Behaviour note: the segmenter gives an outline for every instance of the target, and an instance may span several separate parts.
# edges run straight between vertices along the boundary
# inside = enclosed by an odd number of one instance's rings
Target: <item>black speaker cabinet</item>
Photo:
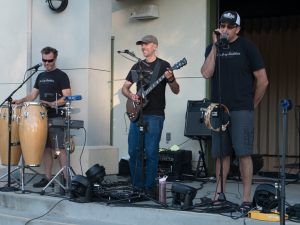
[[[187,137],[194,139],[199,139],[199,137],[210,137],[211,135],[211,130],[209,130],[206,126],[204,122],[204,117],[205,111],[210,104],[210,102],[207,98],[202,100],[193,100],[195,101],[190,100],[187,102],[187,106],[185,122],[185,128],[184,135]]]
[[[168,175],[168,180],[179,180],[183,179],[183,174],[191,174],[192,172],[192,151],[188,150],[182,150],[174,151],[166,150],[168,151],[163,151],[159,153],[159,157],[158,168],[160,175]]]

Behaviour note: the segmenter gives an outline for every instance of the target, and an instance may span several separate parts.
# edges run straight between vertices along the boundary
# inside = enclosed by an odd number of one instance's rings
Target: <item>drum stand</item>
[[[23,157],[22,156],[21,165],[17,165],[14,169],[10,171],[10,174],[13,174],[15,171],[20,170],[20,179],[15,178],[14,176],[10,176],[14,181],[18,183],[21,188],[22,193],[25,193],[25,185],[28,183],[38,175],[42,175],[40,173],[33,169],[28,166],[25,166]],[[25,184],[25,169],[28,169],[35,173],[34,177],[33,175]],[[0,177],[0,181],[1,180],[5,177],[9,175],[8,172],[6,173]],[[19,190],[19,189],[14,187],[15,191]]]
[[[6,187],[2,187],[0,190],[4,192],[17,191],[18,189],[14,187],[11,187],[11,155],[12,145],[11,141],[12,137],[12,131],[11,133],[12,127],[12,100],[11,96],[13,95],[11,95],[0,105],[2,106],[5,102],[6,100],[8,103],[8,129],[9,133],[8,138],[8,173],[3,176],[1,178],[6,176],[7,174],[8,180],[8,182]]]
[[[7,187],[4,187],[0,188],[0,191],[7,192],[14,191],[18,190],[14,187],[11,187],[11,182],[10,178],[11,172],[11,149],[12,145],[11,141],[12,117],[12,96],[29,80],[38,70],[39,66],[34,66],[36,67],[31,68],[25,71],[27,72],[33,69],[35,69],[35,71],[30,74],[12,93],[0,104],[1,107],[7,100],[8,104],[8,127],[9,131],[8,144],[8,173],[3,176],[0,178],[7,176],[8,178],[8,180]]]
[[[74,171],[70,165],[70,158],[71,142],[70,138],[71,138],[70,131],[70,127],[71,107],[71,103],[72,97],[71,100],[67,100],[65,109],[66,111],[66,119],[67,127],[66,131],[67,137],[65,143],[66,152],[67,156],[67,165],[62,167],[58,172],[42,190],[40,194],[43,195],[45,194],[45,190],[54,182],[56,182],[60,187],[64,189],[67,195],[71,194],[70,193],[71,183],[71,179],[73,175],[76,175]],[[59,175],[63,176],[64,169],[66,172],[66,183],[65,185],[60,182],[59,179],[55,179],[60,176]],[[76,100],[78,99],[73,99]]]

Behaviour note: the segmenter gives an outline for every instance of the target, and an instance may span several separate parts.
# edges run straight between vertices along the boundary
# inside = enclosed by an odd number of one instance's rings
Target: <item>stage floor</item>
[[[42,216],[41,218],[33,220],[30,224],[82,224],[87,225],[92,224],[109,225],[113,224],[124,225],[173,224],[187,224],[191,225],[208,224],[266,224],[267,222],[245,217],[242,213],[231,207],[231,203],[238,205],[241,203],[242,183],[237,180],[228,180],[225,195],[228,204],[219,206],[212,205],[208,200],[214,197],[215,187],[215,178],[210,178],[191,180],[171,181],[167,183],[167,204],[163,205],[156,202],[142,194],[138,196],[129,194],[128,189],[125,185],[127,178],[115,176],[106,176],[104,182],[113,189],[117,190],[118,197],[125,197],[125,201],[114,201],[115,199],[103,198],[103,192],[101,192],[101,197],[94,197],[92,202],[80,203],[75,200],[86,200],[86,198],[79,198],[71,200],[68,196],[60,196],[58,188],[47,187],[45,195],[40,195],[42,188],[33,188],[32,184],[40,179],[40,174],[24,186],[24,194],[21,190],[6,192],[0,191],[0,224],[24,224],[31,219]],[[184,202],[181,206],[174,207],[172,204],[173,199],[171,189],[175,181],[179,186],[184,185],[198,189],[196,196],[193,200],[193,207],[183,210]],[[300,204],[300,181],[286,185],[286,203],[290,205]],[[258,184],[273,184],[278,180],[256,176],[253,180],[252,197]],[[7,177],[4,177],[0,183],[1,187],[7,186]],[[298,223],[286,219],[285,224],[296,224]],[[12,181],[11,186],[19,187],[18,182]],[[26,174],[25,181],[32,177],[32,174]],[[3,167],[1,175],[5,174],[7,168]],[[114,184],[122,184],[119,187]]]

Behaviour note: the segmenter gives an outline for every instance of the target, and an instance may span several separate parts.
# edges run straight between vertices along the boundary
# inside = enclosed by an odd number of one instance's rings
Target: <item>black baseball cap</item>
[[[221,15],[220,19],[220,23],[228,23],[234,25],[240,26],[241,19],[240,18],[239,14],[235,11],[226,11]]]

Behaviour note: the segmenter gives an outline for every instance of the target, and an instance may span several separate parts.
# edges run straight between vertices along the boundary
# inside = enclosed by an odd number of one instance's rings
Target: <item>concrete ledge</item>
[[[241,223],[241,221],[235,221],[229,218],[222,216],[213,214],[197,213],[186,211],[178,211],[155,208],[149,208],[141,206],[136,207],[107,206],[102,203],[77,203],[66,200],[58,203],[61,199],[59,198],[43,196],[38,196],[34,194],[27,195],[12,193],[0,193],[0,205],[4,208],[4,213],[0,214],[1,221],[0,224],[22,224],[31,218],[35,218],[44,214],[53,208],[46,216],[32,222],[32,224],[81,224],[88,225],[90,224],[105,225],[117,224],[122,225],[150,225],[154,224],[159,225],[173,224],[180,225],[191,225],[224,224],[232,225]],[[247,224],[254,224],[247,219]]]

